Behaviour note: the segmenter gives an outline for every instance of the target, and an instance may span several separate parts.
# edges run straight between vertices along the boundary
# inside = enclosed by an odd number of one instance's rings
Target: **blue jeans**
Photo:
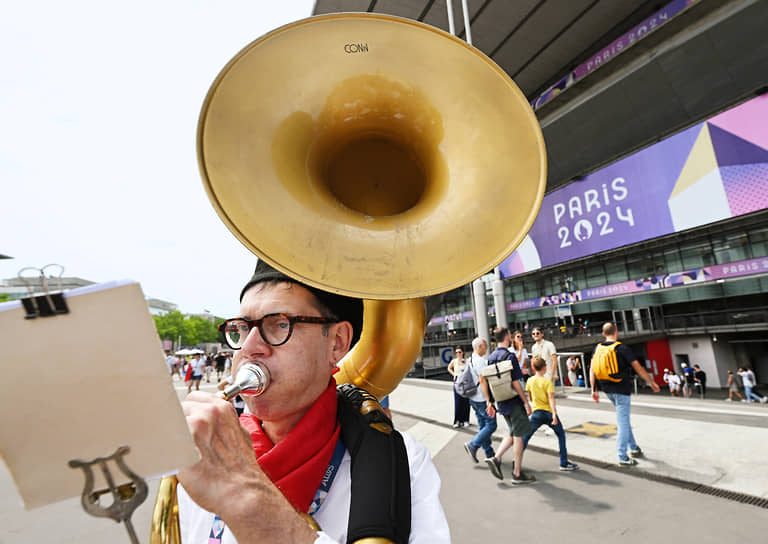
[[[628,460],[627,450],[636,450],[638,447],[632,432],[630,420],[630,413],[631,399],[630,395],[617,393],[605,393],[616,409],[617,419],[617,450],[619,460],[624,461]]]
[[[479,402],[470,400],[469,402],[475,412],[478,422],[479,431],[469,443],[472,448],[476,449],[483,448],[487,457],[493,457],[495,453],[492,446],[491,438],[497,427],[496,418],[488,416],[485,410],[487,404],[483,401]]]
[[[531,433],[524,437],[524,448],[526,448],[531,437],[538,429],[542,425],[548,425],[555,433],[558,439],[560,462],[560,466],[566,466],[568,463],[565,432],[559,419],[557,425],[552,424],[553,419],[551,411],[545,410],[535,410],[530,417],[531,429]]]
[[[750,402],[754,401],[761,402],[761,398],[752,391],[753,387],[745,384],[744,387],[746,401]]]

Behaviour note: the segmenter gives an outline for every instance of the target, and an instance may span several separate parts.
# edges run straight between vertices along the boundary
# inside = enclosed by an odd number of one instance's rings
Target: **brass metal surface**
[[[282,27],[248,45],[221,71],[206,97],[199,121],[198,154],[203,183],[217,212],[236,237],[261,258],[293,278],[325,290],[368,299],[404,299],[441,293],[469,282],[498,265],[521,242],[536,217],[545,188],[546,158],[541,131],[528,102],[510,78],[481,52],[441,30],[414,21],[374,14],[336,14],[305,19]]]

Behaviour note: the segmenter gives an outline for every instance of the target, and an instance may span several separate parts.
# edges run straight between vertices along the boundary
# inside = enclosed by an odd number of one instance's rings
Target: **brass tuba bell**
[[[546,185],[546,152],[538,122],[525,97],[502,69],[478,50],[439,29],[415,21],[386,15],[355,13],[313,17],[281,27],[249,44],[225,66],[209,90],[199,118],[197,146],[200,170],[208,196],[227,227],[252,252],[278,270],[302,282],[324,290],[365,299],[363,337],[342,362],[337,382],[354,382],[380,398],[393,390],[419,355],[426,323],[423,298],[465,285],[499,264],[522,242],[538,212]]]

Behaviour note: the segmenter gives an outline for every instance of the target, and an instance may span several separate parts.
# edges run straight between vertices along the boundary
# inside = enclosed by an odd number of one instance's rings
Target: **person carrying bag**
[[[483,368],[481,372],[488,383],[492,395],[496,402],[503,401],[512,399],[518,396],[518,393],[513,386],[512,372],[514,367],[513,362],[510,357],[510,359],[500,361],[494,364],[490,364]]]

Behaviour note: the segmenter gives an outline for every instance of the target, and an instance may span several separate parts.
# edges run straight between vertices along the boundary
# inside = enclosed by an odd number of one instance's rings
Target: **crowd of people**
[[[686,363],[681,363],[682,372],[678,373],[671,369],[664,369],[663,380],[667,385],[671,396],[690,398],[697,396],[705,399],[707,392],[707,374],[697,363],[691,366]],[[742,366],[735,372],[729,369],[727,373],[728,377],[727,385],[728,397],[724,400],[731,403],[736,395],[741,402],[755,402],[764,403],[768,402],[768,397],[759,395],[755,390],[756,384],[755,374],[750,367]]]
[[[558,379],[556,350],[552,342],[544,339],[541,329],[533,328],[530,362],[521,332],[502,328],[494,330],[495,350],[488,355],[488,343],[480,337],[473,339],[471,356],[464,360],[462,348],[457,348],[449,371],[456,382],[465,381],[465,373],[471,372],[479,387],[465,399],[454,384],[455,426],[468,425],[470,410],[462,408],[459,416],[458,407],[468,403],[477,417],[478,431],[470,441],[464,443],[464,448],[473,462],[479,463],[478,452],[482,449],[485,453],[485,462],[494,478],[503,479],[502,456],[511,448],[513,453],[511,484],[518,485],[535,482],[535,476],[523,470],[523,453],[534,433],[542,426],[547,426],[558,439],[560,469],[566,471],[578,469],[568,458],[565,434],[557,409],[554,393],[554,382]],[[590,362],[589,379],[594,401],[599,402],[602,394],[611,402],[616,411],[617,431],[616,447],[619,467],[634,466],[643,453],[632,431],[631,418],[631,397],[636,379],[642,379],[654,393],[659,393],[660,387],[628,346],[618,341],[618,328],[609,321],[602,326],[603,341],[595,346]],[[700,365],[681,364],[681,375],[665,368],[664,380],[673,396],[692,396],[696,390],[703,398],[707,392],[707,375]],[[758,395],[754,390],[757,381],[751,368],[739,367],[738,372],[728,371],[729,402],[735,394],[744,402],[768,402],[768,397]],[[497,401],[492,388],[483,371],[490,365],[512,360],[508,378],[516,392],[511,398]],[[566,363],[569,384],[581,385],[583,368],[578,357],[569,357]],[[503,416],[507,431],[497,449],[493,448],[492,437],[497,428],[496,414]]]
[[[203,352],[195,353],[190,356],[172,354],[170,350],[165,350],[166,361],[169,373],[173,380],[183,381],[188,384],[188,393],[194,386],[195,390],[200,390],[200,384],[204,376],[207,383],[211,383],[211,376],[216,372],[216,383],[218,384],[230,374],[232,362],[232,352],[222,350],[214,354],[207,354]]]
[[[557,378],[557,358],[555,345],[545,339],[540,328],[531,329],[532,340],[530,360],[521,332],[498,327],[493,334],[496,348],[488,355],[489,347],[485,339],[478,337],[472,341],[472,355],[460,364],[457,359],[464,352],[458,347],[456,351],[457,361],[449,371],[457,381],[467,372],[478,386],[468,398],[463,398],[454,386],[454,398],[468,401],[475,413],[478,423],[478,431],[472,439],[464,444],[464,449],[474,463],[479,463],[478,453],[481,448],[485,454],[484,461],[494,478],[503,479],[502,458],[507,451],[512,450],[511,477],[510,482],[514,485],[525,485],[536,481],[535,476],[528,471],[523,470],[523,454],[532,436],[542,425],[546,425],[557,436],[560,452],[559,463],[561,471],[573,471],[580,467],[568,460],[565,433],[558,415],[554,392],[554,382]],[[513,391],[508,393],[502,398],[498,391],[494,392],[494,384],[483,374],[487,367],[508,361],[512,363],[508,375]],[[495,451],[492,444],[492,436],[497,428],[496,414],[501,415],[508,431]]]

